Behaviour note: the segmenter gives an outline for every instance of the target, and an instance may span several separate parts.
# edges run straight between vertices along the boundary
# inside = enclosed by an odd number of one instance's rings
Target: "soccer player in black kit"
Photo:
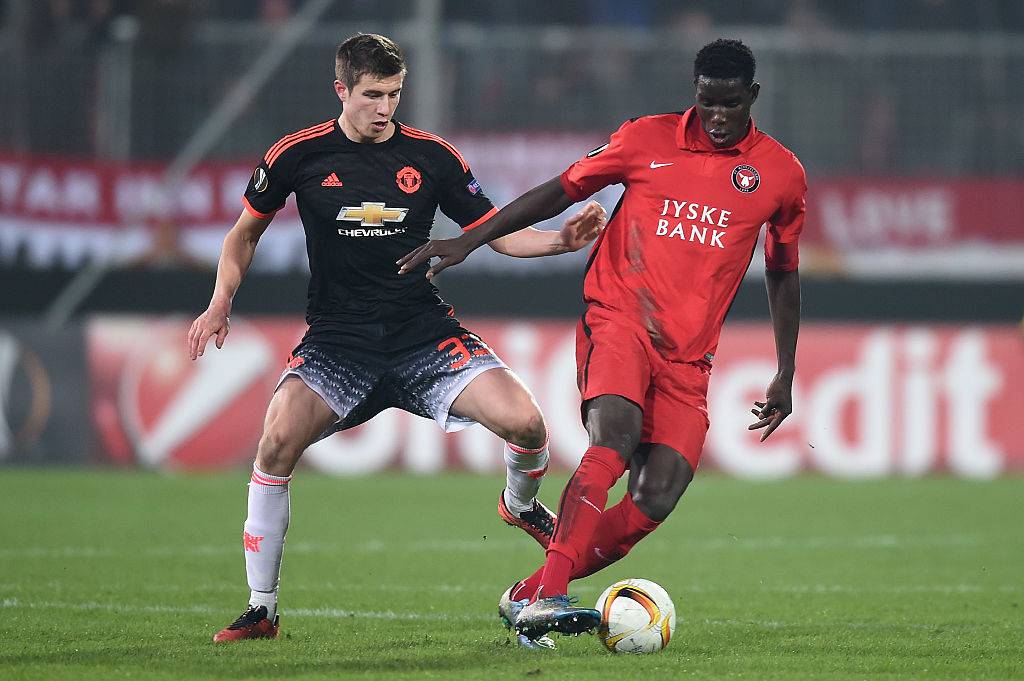
[[[448,432],[478,422],[506,441],[507,485],[498,499],[499,516],[507,523],[521,528],[547,547],[555,516],[535,498],[548,461],[546,423],[531,393],[478,336],[463,328],[427,278],[399,276],[395,263],[402,255],[427,242],[437,207],[468,231],[497,213],[459,152],[442,137],[392,121],[407,69],[399,46],[384,36],[358,33],[337,47],[335,90],[342,104],[341,116],[283,137],[266,152],[247,185],[242,215],[225,238],[210,307],[192,323],[187,342],[192,360],[202,355],[211,337],[219,349],[228,334],[231,302],[252,259],[257,241],[293,191],[305,233],[311,273],[306,320],[310,327],[288,361],[269,406],[250,481],[243,544],[250,595],[249,606],[237,620],[214,636],[214,642],[278,636],[277,595],[284,540],[290,517],[288,484],[299,457],[310,444],[332,433],[364,422],[391,406],[434,420]],[[523,230],[492,243],[498,251],[512,256],[533,257],[577,250],[593,240],[605,222],[604,210],[594,202],[568,220],[560,231]]]

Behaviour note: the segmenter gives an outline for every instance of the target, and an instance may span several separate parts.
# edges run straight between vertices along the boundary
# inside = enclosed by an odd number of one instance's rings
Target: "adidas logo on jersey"
[[[325,187],[339,187],[343,186],[343,183],[333,171],[332,173],[325,178],[322,182],[321,185]]]

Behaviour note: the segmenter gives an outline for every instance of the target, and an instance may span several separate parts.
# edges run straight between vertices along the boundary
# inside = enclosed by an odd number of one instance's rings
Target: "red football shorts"
[[[591,305],[578,325],[576,340],[577,380],[583,402],[601,395],[619,395],[639,405],[644,413],[641,443],[663,444],[679,452],[696,471],[709,425],[706,400],[709,378],[708,368],[697,364],[667,361],[654,347],[647,332],[628,317]]]

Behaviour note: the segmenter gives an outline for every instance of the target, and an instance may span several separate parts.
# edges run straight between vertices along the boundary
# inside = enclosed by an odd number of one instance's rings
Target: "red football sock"
[[[593,574],[624,557],[638,542],[656,529],[661,523],[648,518],[635,504],[628,491],[623,499],[616,505],[605,510],[599,521],[589,548],[580,558],[580,563],[574,566],[570,576],[570,581],[582,578]],[[533,574],[517,583],[509,593],[512,600],[532,599],[536,595],[541,583],[545,567],[541,565]]]
[[[648,518],[633,502],[631,495],[628,491],[621,501],[604,512],[587,551],[574,566],[570,579],[574,580],[588,576],[619,560],[629,553],[632,547],[658,527],[661,523]]]
[[[532,575],[522,580],[512,587],[510,594],[510,599],[514,601],[525,599],[533,600],[538,591],[545,566],[541,565]]]
[[[538,594],[539,598],[566,594],[573,566],[582,562],[582,558],[590,544],[604,510],[609,490],[626,470],[626,462],[614,449],[592,445],[586,452],[579,466],[563,492],[554,534],[546,553],[546,561]]]

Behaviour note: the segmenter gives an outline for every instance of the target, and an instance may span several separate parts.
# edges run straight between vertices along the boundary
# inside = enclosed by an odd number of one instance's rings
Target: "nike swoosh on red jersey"
[[[665,163],[658,163],[653,160],[650,164],[650,168],[653,169],[661,168],[662,167],[674,165],[675,164],[671,162]]]

